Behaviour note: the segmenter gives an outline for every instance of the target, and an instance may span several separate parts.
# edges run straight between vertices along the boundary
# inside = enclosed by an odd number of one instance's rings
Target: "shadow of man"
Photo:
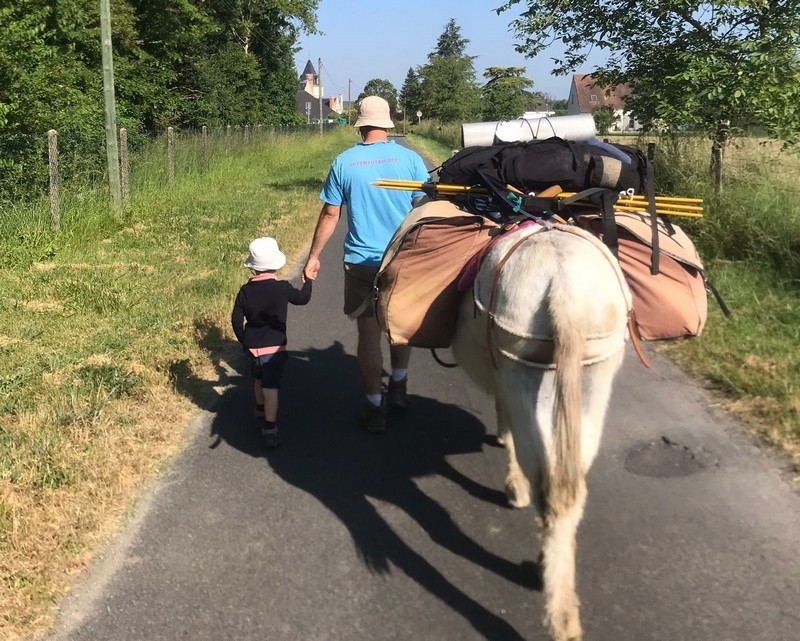
[[[338,341],[327,348],[292,352],[282,384],[278,420],[284,443],[278,450],[266,452],[261,446],[254,418],[251,430],[241,424],[242,407],[251,407],[249,377],[226,391],[216,407],[217,414],[211,428],[212,448],[221,441],[253,457],[265,457],[271,469],[284,481],[312,495],[344,524],[351,536],[360,559],[372,573],[389,574],[392,564],[471,623],[486,638],[516,640],[523,638],[509,623],[492,613],[443,576],[425,557],[416,551],[382,517],[371,500],[395,505],[420,525],[436,544],[518,585],[539,589],[533,564],[515,564],[483,548],[462,531],[445,508],[420,489],[414,479],[439,474],[481,500],[505,506],[504,493],[481,485],[455,469],[446,459],[450,455],[480,452],[486,440],[485,428],[475,417],[460,408],[419,396],[412,397],[413,407],[406,416],[392,417],[387,434],[376,436],[364,433],[359,427],[360,391],[356,359],[346,353]]]

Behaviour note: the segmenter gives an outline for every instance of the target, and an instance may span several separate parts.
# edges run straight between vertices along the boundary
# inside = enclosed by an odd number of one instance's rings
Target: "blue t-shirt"
[[[413,199],[425,195],[421,192],[391,190],[374,186],[370,183],[382,179],[400,179],[426,183],[430,178],[424,163],[418,154],[391,141],[366,144],[362,142],[340,154],[334,161],[320,194],[320,199],[329,204],[339,206],[345,204],[347,208],[348,230],[344,243],[344,262],[375,266],[379,265],[385,250],[395,231],[412,207]]]

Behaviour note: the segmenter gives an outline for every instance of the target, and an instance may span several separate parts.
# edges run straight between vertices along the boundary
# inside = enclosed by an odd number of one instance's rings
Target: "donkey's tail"
[[[581,391],[582,361],[586,342],[581,315],[584,313],[567,292],[551,292],[550,303],[550,315],[553,323],[555,347],[554,354],[556,383],[554,417],[553,445],[548,466],[549,495],[548,510],[553,516],[558,516],[573,506],[582,490],[584,484],[581,449]]]
[[[581,517],[586,493],[581,448],[582,417],[581,396],[582,362],[585,344],[584,320],[580,302],[555,286],[551,291],[549,307],[554,331],[554,353],[556,382],[552,445],[548,454],[548,492],[543,524],[542,548],[545,601],[545,621],[554,640],[563,641],[582,638],[579,614],[579,602],[575,589],[575,533]]]

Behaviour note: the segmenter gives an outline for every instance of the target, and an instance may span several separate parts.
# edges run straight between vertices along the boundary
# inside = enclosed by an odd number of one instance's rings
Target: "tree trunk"
[[[722,192],[724,151],[729,138],[729,129],[730,121],[721,121],[718,125],[712,139],[712,156],[710,169],[713,177],[715,193],[719,196]]]

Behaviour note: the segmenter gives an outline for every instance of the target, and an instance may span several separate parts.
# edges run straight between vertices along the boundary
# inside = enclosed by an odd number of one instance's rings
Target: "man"
[[[374,281],[384,252],[397,227],[412,208],[425,195],[421,192],[390,190],[375,187],[371,183],[380,179],[401,179],[424,182],[430,178],[421,156],[389,140],[387,130],[394,127],[387,101],[377,96],[368,96],[361,101],[356,125],[363,141],[343,152],[334,160],[320,195],[323,204],[313,237],[311,249],[304,270],[305,278],[315,280],[320,268],[320,254],[333,233],[340,216],[342,205],[346,205],[348,230],[344,242],[344,313],[357,321],[358,336],[357,361],[366,399],[361,425],[368,431],[376,433],[385,431],[387,405],[391,410],[400,411],[407,409],[407,376],[410,348],[398,346],[390,348],[392,372],[385,400],[381,388],[382,360],[381,333],[370,298]]]

